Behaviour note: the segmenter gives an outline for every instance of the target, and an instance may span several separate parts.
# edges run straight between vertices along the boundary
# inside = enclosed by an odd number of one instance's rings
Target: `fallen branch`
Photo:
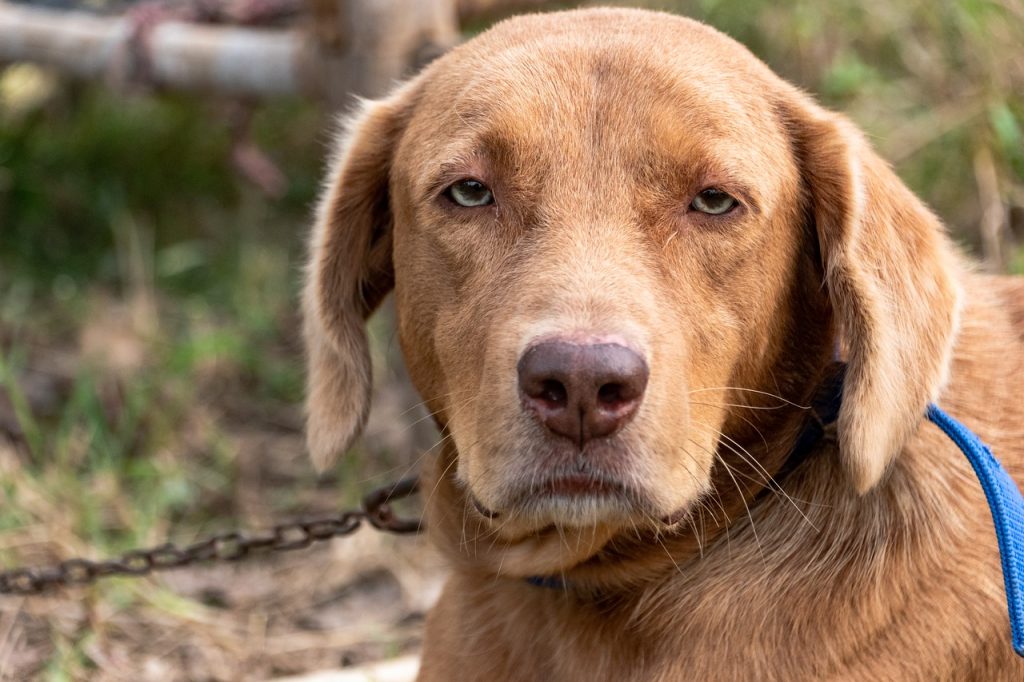
[[[192,90],[211,90],[231,95],[264,96],[300,93],[321,96],[310,54],[297,31],[266,30],[219,26],[206,26],[171,21],[154,26],[148,34],[145,61],[146,80],[158,87]],[[129,80],[141,70],[140,62],[143,58],[133,48],[134,29],[128,18],[107,18],[80,12],[62,12],[0,3],[0,62],[34,62],[80,78],[123,78]]]
[[[552,4],[551,0],[303,0],[308,11],[292,29],[271,29],[190,23],[203,17],[189,15],[189,4],[151,1],[134,7],[124,17],[106,17],[79,11],[66,12],[0,2],[0,63],[33,62],[76,77],[138,83],[159,88],[210,91],[230,96],[254,97],[299,94],[339,104],[352,92],[368,96],[380,95],[396,81],[458,42],[460,22],[477,21],[521,9],[536,9]],[[242,7],[224,15],[249,17],[255,9]]]

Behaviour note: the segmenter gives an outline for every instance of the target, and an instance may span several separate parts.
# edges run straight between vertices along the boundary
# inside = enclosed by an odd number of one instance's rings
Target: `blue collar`
[[[1013,648],[1018,655],[1024,657],[1024,499],[1015,483],[989,448],[974,432],[932,403],[927,406],[927,418],[941,429],[966,457],[980,482],[991,511],[1000,555],[1009,615]],[[810,414],[791,452],[770,484],[758,494],[755,500],[769,493],[810,455],[837,419],[841,402],[845,364],[836,362],[830,366],[826,378],[813,401]],[[562,578],[550,576],[531,576],[525,579],[529,584],[540,587],[564,590],[567,585]]]

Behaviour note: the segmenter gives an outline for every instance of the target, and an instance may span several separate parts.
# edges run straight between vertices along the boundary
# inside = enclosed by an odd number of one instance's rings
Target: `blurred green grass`
[[[301,246],[325,150],[325,113],[298,101],[275,101],[253,111],[252,135],[287,175],[285,195],[270,200],[238,175],[231,162],[234,107],[192,96],[114,94],[101,86],[57,81],[28,108],[0,108],[0,414],[9,448],[0,448],[0,564],[38,563],[77,554],[101,557],[172,537],[186,543],[199,533],[266,524],[271,513],[296,514],[308,509],[311,490],[335,499],[320,507],[354,501],[354,484],[325,489],[301,457],[280,493],[266,496],[267,515],[241,501],[254,493],[241,482],[238,432],[250,418],[267,433],[283,428],[294,435],[293,454],[300,455],[302,372],[295,306]],[[86,679],[93,664],[84,652],[100,636],[88,629],[70,633],[53,622],[46,640],[32,643],[43,653],[27,669],[51,679]],[[138,609],[149,595],[114,580],[92,592],[102,602]],[[18,66],[0,78],[39,76]]]
[[[317,106],[297,101],[272,101],[254,109],[253,137],[289,180],[283,197],[268,198],[237,173],[230,160],[236,107],[198,96],[114,93],[100,84],[72,83],[19,67],[0,72],[0,417],[0,531],[0,563],[43,561],[81,552],[103,555],[170,536],[186,540],[203,531],[260,523],[317,505],[351,504],[373,471],[392,478],[408,464],[408,452],[376,460],[363,447],[319,480],[304,461],[301,439],[302,364],[296,304],[303,243],[327,148],[329,115]],[[1024,273],[1024,252],[1017,246],[1024,229],[1024,3],[1014,0],[789,2],[696,0],[630,3],[669,9],[699,18],[739,39],[776,70],[861,124],[911,187],[938,211],[964,246],[980,253],[985,210],[1002,215],[1002,267]],[[87,679],[97,664],[89,652],[109,634],[90,626],[69,630],[55,616],[43,626],[48,636],[31,642],[41,653],[25,668],[51,679]],[[157,601],[169,619],[189,604],[160,587],[142,590],[114,581],[89,590],[92,599],[126,612]],[[383,367],[396,352],[386,317],[374,320],[375,360]],[[284,453],[252,443],[274,442],[283,433]]]
[[[288,178],[283,195],[268,197],[237,171],[232,155],[240,105],[186,95],[112,92],[100,84],[69,83],[37,69],[17,65],[0,74],[0,566],[46,563],[72,556],[104,557],[169,539],[186,544],[201,535],[241,528],[264,528],[281,519],[353,506],[367,489],[408,468],[408,452],[375,452],[372,459],[358,449],[324,477],[316,474],[305,458],[301,428],[303,369],[296,304],[304,240],[330,139],[331,115],[315,105],[293,100],[268,102],[252,109],[251,138]],[[237,623],[262,616],[259,606],[211,618],[202,593],[183,596],[155,581],[114,580],[52,600],[28,618],[15,600],[0,608],[0,624],[20,619],[14,634],[18,656],[0,636],[0,677],[38,675],[46,679],[94,679],[112,649],[131,659],[167,657],[151,640],[169,622],[186,629],[174,651],[204,661],[203,674],[212,676],[223,653],[216,640],[238,641]],[[374,320],[375,359],[387,380],[386,356],[394,351],[385,317]],[[261,659],[265,651],[242,647],[238,660]],[[110,626],[94,610],[117,613],[124,623]],[[310,614],[322,597],[309,590]],[[260,663],[269,671],[282,659]],[[287,632],[293,618],[278,618]],[[84,603],[86,612],[67,621]],[[310,580],[296,571],[292,580]]]
[[[5,387],[25,436],[25,456],[31,464],[71,476],[58,487],[70,491],[98,472],[111,473],[144,505],[156,505],[153,515],[192,501],[181,472],[156,472],[148,455],[171,442],[199,392],[212,383],[231,386],[254,400],[295,404],[301,400],[302,376],[295,330],[295,304],[300,244],[314,196],[325,146],[323,113],[301,102],[273,102],[255,112],[254,138],[268,149],[289,179],[286,195],[271,201],[243,181],[231,165],[229,111],[225,105],[186,96],[123,96],[94,85],[63,83],[34,110],[8,117],[0,130],[0,227],[0,351]],[[87,333],[99,336],[97,352],[73,366],[59,406],[42,417],[33,415],[14,378],[54,352],[79,353]],[[119,362],[131,364],[129,376],[110,379],[101,375]],[[82,509],[90,541],[99,541],[104,534]],[[76,462],[66,462],[66,452],[83,448]],[[130,359],[114,358],[121,342]]]

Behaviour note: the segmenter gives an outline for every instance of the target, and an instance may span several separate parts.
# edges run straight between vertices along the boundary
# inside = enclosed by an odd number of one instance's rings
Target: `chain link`
[[[361,509],[344,511],[328,516],[285,522],[262,534],[247,534],[235,531],[218,534],[183,547],[168,543],[151,548],[131,550],[114,559],[95,561],[79,558],[68,559],[53,565],[31,568],[18,568],[0,572],[0,594],[37,595],[63,587],[86,585],[106,576],[138,576],[204,562],[236,562],[259,554],[304,549],[315,543],[354,533],[365,521],[378,530],[399,534],[419,533],[422,529],[421,520],[398,518],[389,503],[413,495],[418,491],[418,479],[408,478],[369,493],[363,500]]]

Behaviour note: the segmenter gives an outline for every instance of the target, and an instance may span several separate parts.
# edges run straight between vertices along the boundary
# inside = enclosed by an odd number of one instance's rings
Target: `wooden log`
[[[264,30],[247,28],[196,25],[170,21],[156,25],[152,30],[145,53],[147,80],[159,87],[190,90],[210,90],[231,95],[266,96],[298,93],[321,95],[310,64],[310,55],[297,31]],[[80,78],[98,78],[129,74],[137,68],[138,55],[132,49],[132,29],[127,19],[102,17],[80,12],[61,12],[0,2],[0,62],[34,62]]]
[[[424,62],[458,43],[460,21],[478,21],[492,15],[551,4],[549,0],[308,0],[309,15],[299,27],[291,30],[192,24],[173,20],[154,23],[146,28],[144,41],[131,19],[10,4],[0,0],[0,64],[23,61],[36,63],[76,77],[138,80],[162,88],[209,91],[232,96],[258,97],[299,94],[322,99],[339,106],[353,93],[377,97]]]
[[[324,99],[339,105],[352,93],[368,96],[380,95],[425,60],[450,48],[459,38],[455,0],[328,0],[312,5],[313,15],[297,28],[269,30],[218,25],[202,25],[170,20],[147,27],[144,40],[138,40],[138,31],[126,17],[105,17],[82,12],[65,12],[0,2],[0,63],[33,62],[76,77],[138,79],[158,87],[188,90],[206,90],[228,95],[255,97],[300,94]],[[327,32],[316,22],[333,22]],[[328,7],[331,15],[325,18],[318,8]]]

